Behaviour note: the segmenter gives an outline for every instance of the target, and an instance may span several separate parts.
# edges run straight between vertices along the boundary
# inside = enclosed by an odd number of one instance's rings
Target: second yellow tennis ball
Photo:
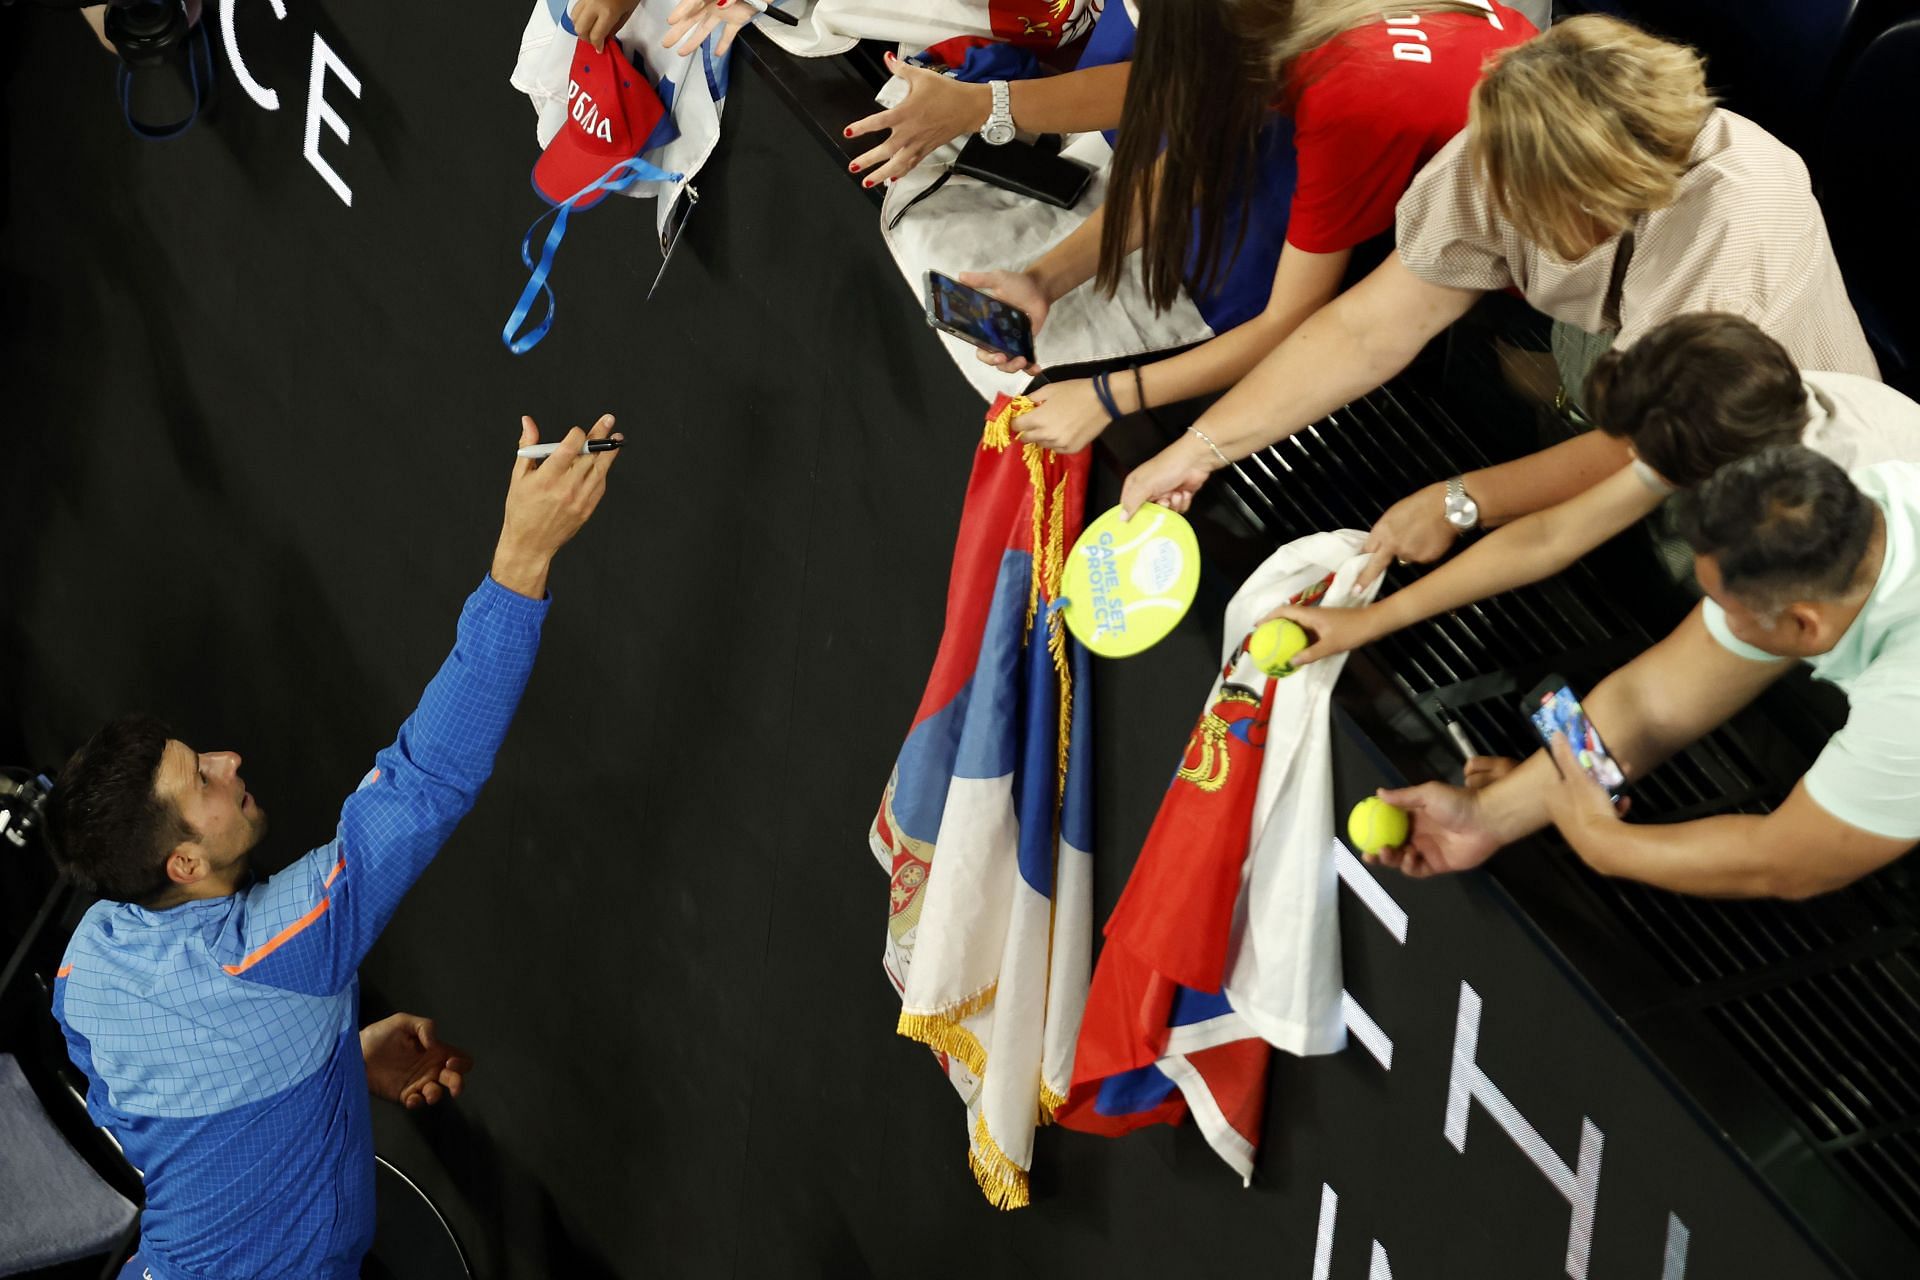
[[[1366,797],[1352,809],[1348,822],[1348,834],[1352,845],[1369,858],[1384,849],[1404,846],[1409,834],[1410,825],[1407,813],[1376,797]]]
[[[1277,618],[1262,623],[1253,631],[1248,641],[1248,652],[1258,666],[1271,677],[1287,677],[1295,672],[1291,659],[1310,644],[1306,631],[1290,620]]]

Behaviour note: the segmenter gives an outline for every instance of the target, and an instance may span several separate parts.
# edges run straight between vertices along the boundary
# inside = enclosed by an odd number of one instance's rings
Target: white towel
[[[1243,888],[1236,907],[1225,991],[1230,1005],[1273,1047],[1298,1055],[1330,1053],[1344,1047],[1332,769],[1330,704],[1334,685],[1347,659],[1345,654],[1316,662],[1276,685],[1270,716],[1270,733],[1255,802]],[[1372,601],[1380,580],[1363,589],[1354,583],[1367,558],[1360,553],[1365,534],[1343,530],[1306,536],[1278,550],[1252,574],[1230,602],[1225,617],[1225,661],[1263,614],[1329,573],[1335,574],[1321,605],[1354,607]]]

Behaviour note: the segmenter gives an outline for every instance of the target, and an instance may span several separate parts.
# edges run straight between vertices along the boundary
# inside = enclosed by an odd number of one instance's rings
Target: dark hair
[[[1705,481],[1723,466],[1765,448],[1799,443],[1809,419],[1806,384],[1785,349],[1751,322],[1731,314],[1704,312],[1678,316],[1652,329],[1626,351],[1610,351],[1597,362],[1586,383],[1585,407],[1603,432],[1631,441],[1639,457],[1672,484],[1685,488]]]
[[[1303,87],[1302,76],[1331,74],[1324,58],[1310,73],[1297,68],[1302,54],[1329,46],[1336,37],[1406,10],[1398,0],[1153,0],[1142,5],[1123,111],[1111,165],[1095,287],[1112,297],[1124,273],[1134,228],[1138,228],[1144,291],[1156,311],[1171,308],[1183,285],[1197,292],[1214,292],[1223,283],[1244,241],[1258,174],[1261,131],[1270,110],[1289,108]],[[1422,14],[1461,13],[1483,21],[1489,12],[1476,0],[1426,0],[1417,6]],[[1226,244],[1229,214],[1238,211],[1232,244]]]
[[[1796,601],[1824,601],[1844,598],[1855,585],[1876,530],[1875,505],[1835,462],[1802,445],[1769,448],[1726,465],[1700,486],[1675,496],[1676,526],[1697,554],[1714,558],[1724,585],[1760,612],[1769,613]]]
[[[1244,237],[1253,184],[1258,135],[1276,86],[1263,47],[1236,31],[1231,12],[1236,0],[1155,0],[1143,6],[1111,169],[1095,285],[1111,297],[1124,273],[1133,224],[1139,228],[1144,290],[1155,310],[1169,309],[1188,280],[1189,245],[1195,245],[1193,287],[1207,292],[1223,281]],[[1230,247],[1223,245],[1230,204],[1239,206],[1240,232]]]
[[[160,799],[155,790],[157,773],[170,733],[165,725],[148,716],[128,715],[110,722],[66,762],[47,804],[48,829],[54,854],[76,880],[106,899],[138,903],[151,901],[169,886],[164,864],[173,846],[196,835],[172,803]]]

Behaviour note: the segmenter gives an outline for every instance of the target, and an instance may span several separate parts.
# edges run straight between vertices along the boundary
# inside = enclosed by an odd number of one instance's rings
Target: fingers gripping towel
[[[1370,600],[1378,587],[1359,588],[1361,533],[1344,531],[1312,535],[1281,548],[1251,576],[1226,609],[1224,660],[1130,878],[1110,920],[1085,1010],[1068,1101],[1059,1118],[1066,1127],[1113,1136],[1153,1123],[1177,1123],[1189,1109],[1212,1147],[1244,1179],[1250,1179],[1257,1150],[1270,1046],[1301,1055],[1328,1053],[1343,1047],[1330,741],[1330,701],[1345,655],[1316,662],[1281,680],[1265,674],[1246,652],[1246,640],[1260,618],[1282,603],[1358,606]]]
[[[990,1202],[1005,1209],[1027,1204],[1034,1131],[1064,1100],[1090,967],[1091,937],[1089,658],[1053,609],[1067,553],[1082,525],[1089,454],[1060,455],[1012,440],[1009,423],[1033,402],[1003,397],[992,409],[972,472],[953,562],[945,629],[929,682],[870,832],[870,846],[892,882],[883,968],[903,999],[898,1032],[931,1047],[966,1106],[971,1169]]]
[[[621,195],[657,198],[656,227],[664,232],[678,193],[693,180],[717,145],[728,84],[731,50],[723,56],[713,52],[719,33],[713,33],[696,53],[684,58],[661,44],[674,0],[643,0],[616,35],[636,67],[652,84],[664,107],[667,126],[651,136],[640,157],[661,172],[621,188]],[[567,14],[569,0],[534,0],[510,82],[529,99],[536,112],[536,139],[546,148],[570,117],[571,60],[578,40]]]

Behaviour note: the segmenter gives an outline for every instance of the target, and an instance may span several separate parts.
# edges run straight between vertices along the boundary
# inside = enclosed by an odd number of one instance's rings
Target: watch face
[[[1016,130],[1010,123],[998,122],[990,122],[981,131],[981,135],[989,145],[1003,145],[1013,140],[1015,136]]]
[[[1472,529],[1477,525],[1479,516],[1477,504],[1473,499],[1464,496],[1454,503],[1449,503],[1446,514],[1449,521],[1454,527],[1463,531]]]

